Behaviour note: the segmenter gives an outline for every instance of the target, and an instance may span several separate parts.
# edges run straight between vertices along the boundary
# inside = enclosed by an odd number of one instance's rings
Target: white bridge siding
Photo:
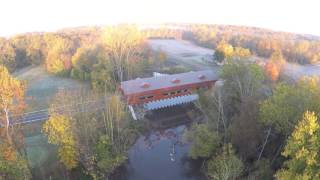
[[[158,100],[154,101],[144,104],[144,108],[147,110],[153,110],[162,108],[169,107],[181,104],[189,103],[194,101],[198,99],[200,97],[196,94],[191,94],[193,95],[188,95],[175,97],[166,99]]]

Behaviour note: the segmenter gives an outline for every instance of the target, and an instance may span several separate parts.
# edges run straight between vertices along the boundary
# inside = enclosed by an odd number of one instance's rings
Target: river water
[[[180,122],[180,125],[164,129],[154,129],[147,135],[141,136],[131,148],[128,155],[129,159],[126,165],[120,172],[118,176],[112,179],[123,180],[203,180],[204,178],[200,171],[200,164],[188,158],[188,150],[190,145],[182,141],[183,134],[188,127],[189,126],[181,124],[181,118],[187,118],[184,116],[177,116],[179,119],[174,119],[170,118],[170,121],[176,121]],[[178,110],[174,109],[169,110],[167,109],[165,114],[172,116],[172,113],[177,114]],[[161,115],[157,114],[152,118],[161,118],[158,116],[164,116],[162,112]],[[158,119],[150,119],[156,121]],[[189,122],[187,119],[185,122]]]

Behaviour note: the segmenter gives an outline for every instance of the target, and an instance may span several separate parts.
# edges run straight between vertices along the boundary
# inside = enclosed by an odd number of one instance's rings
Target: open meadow
[[[60,77],[50,74],[46,71],[44,67],[40,66],[29,66],[18,71],[13,74],[19,79],[23,80],[27,83],[27,87],[26,96],[28,105],[27,110],[31,110],[34,111],[46,108],[48,108],[51,99],[59,89],[75,89],[88,88],[90,85],[73,79]]]

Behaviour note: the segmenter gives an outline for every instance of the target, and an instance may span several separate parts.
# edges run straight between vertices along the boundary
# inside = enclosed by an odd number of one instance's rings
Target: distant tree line
[[[32,65],[43,65],[49,73],[91,82],[94,88],[103,88],[114,89],[116,84],[112,83],[133,78],[143,71],[149,64],[151,54],[144,36],[135,26],[127,25],[121,25],[101,28],[87,28],[71,30],[65,30],[54,33],[33,33],[15,36],[9,39],[0,38],[0,63],[7,67],[10,73],[20,68]]]
[[[293,62],[301,64],[317,63],[320,59],[320,39],[315,36],[311,36],[282,32],[278,32],[260,28],[240,26],[222,25],[191,24],[181,25],[177,24],[172,24],[159,29],[145,29],[144,31],[148,38],[169,38],[189,40],[201,46],[214,49],[218,48],[222,41],[235,47],[240,47],[248,49],[255,55],[266,58],[271,57],[272,53],[279,51],[282,53],[284,58],[289,62]],[[175,28],[170,28],[170,26],[175,26]]]
[[[112,48],[120,48],[115,46],[111,46],[115,39],[120,37],[120,34],[132,37],[125,46],[135,38],[139,43],[131,44],[134,49],[136,57],[139,55],[139,59],[147,60],[150,53],[147,47],[146,38],[182,39],[192,41],[202,46],[218,50],[225,45],[230,45],[235,48],[237,47],[248,49],[252,54],[266,58],[270,58],[274,52],[280,52],[285,60],[289,62],[294,62],[302,64],[311,63],[317,63],[320,59],[320,39],[315,37],[281,32],[276,32],[259,28],[236,26],[189,24],[185,25],[175,25],[177,28],[170,28],[170,25],[159,28],[154,28],[138,29],[137,27],[129,25],[122,25],[110,27],[94,27],[67,29],[52,33],[30,33],[19,35],[6,39],[0,37],[0,64],[4,65],[12,72],[19,68],[31,65],[35,65],[44,64],[48,71],[57,74],[67,76],[72,76],[81,79],[91,79],[90,71],[98,64],[109,63],[114,62],[112,52]],[[134,58],[120,62],[127,64],[117,70],[123,71],[126,66],[134,68],[127,63],[137,61],[140,66],[149,64],[146,62],[138,61]],[[133,71],[128,69],[126,76],[134,76]],[[119,36],[114,36],[116,32]],[[90,60],[86,60],[89,56]],[[78,63],[78,59],[82,67]],[[123,77],[116,77],[121,79]]]
[[[258,28],[239,26],[208,25],[191,25],[187,31],[183,34],[183,39],[191,40],[200,45],[214,49],[218,47],[219,42],[224,41],[230,44],[235,47],[239,46],[245,48],[249,49],[252,53],[262,57],[269,58],[273,52],[277,51],[281,51],[285,59],[289,62],[294,62],[302,64],[311,63],[317,63],[320,59],[320,39],[315,37],[313,38],[309,36],[282,32],[277,32],[269,30]]]

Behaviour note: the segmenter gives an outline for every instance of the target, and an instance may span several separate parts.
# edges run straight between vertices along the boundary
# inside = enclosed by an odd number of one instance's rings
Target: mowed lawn
[[[31,110],[33,111],[42,109],[48,107],[51,99],[55,96],[56,92],[60,89],[74,90],[77,89],[89,88],[89,84],[68,78],[64,78],[56,76],[47,72],[43,66],[31,66],[22,69],[14,73],[14,74],[18,79],[26,81],[27,85],[26,96],[27,106],[28,104],[27,110]]]

